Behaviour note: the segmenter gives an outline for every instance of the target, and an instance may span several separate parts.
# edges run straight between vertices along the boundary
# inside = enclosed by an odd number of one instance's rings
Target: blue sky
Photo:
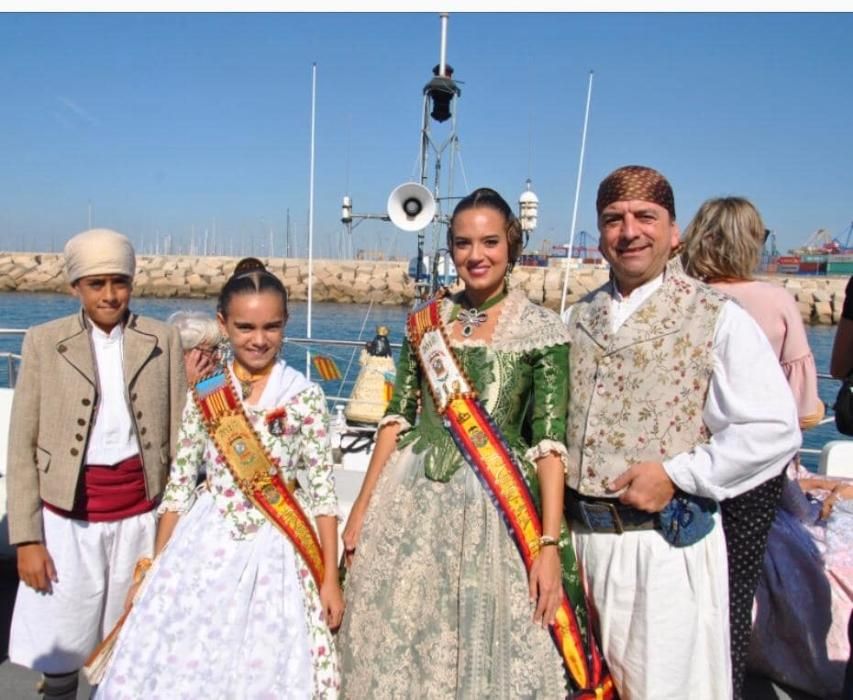
[[[188,247],[193,227],[198,242],[206,229],[224,252],[266,254],[271,227],[277,253],[283,250],[286,211],[290,210],[293,253],[305,255],[308,212],[311,63],[318,65],[315,255],[334,256],[341,249],[340,199],[348,191],[358,212],[382,212],[390,189],[416,175],[423,87],[438,60],[439,20],[435,12],[400,14],[0,14],[0,249],[51,250],[86,226],[90,201],[93,224],[122,230],[140,247],[153,248],[155,237],[171,234],[174,247]],[[706,197],[735,193],[754,200],[783,250],[802,242],[819,227],[844,236],[853,218],[853,14],[643,14],[455,13],[450,16],[448,58],[463,89],[457,112],[465,179],[457,165],[455,195],[481,185],[493,186],[514,204],[529,175],[541,201],[539,227],[532,243],[568,241],[589,69],[596,71],[577,230],[595,234],[595,190],[600,179],[619,164],[640,163],[656,166],[670,178],[682,227]],[[351,247],[412,255],[415,236],[369,220],[354,229]]]

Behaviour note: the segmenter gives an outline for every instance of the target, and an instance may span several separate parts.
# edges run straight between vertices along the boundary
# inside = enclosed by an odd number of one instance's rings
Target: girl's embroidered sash
[[[287,484],[280,477],[277,466],[265,449],[244,411],[225,372],[218,372],[201,379],[194,387],[193,393],[207,430],[241,490],[248,500],[265,515],[270,522],[288,537],[305,562],[318,588],[322,585],[324,573],[322,551],[316,535],[307,517]]]
[[[478,398],[475,389],[460,367],[450,345],[439,315],[439,301],[434,299],[415,310],[408,318],[407,329],[410,343],[417,357],[436,407],[451,435],[464,457],[474,470],[495,505],[520,553],[528,574],[540,549],[539,539],[542,534],[541,521],[524,477],[501,432]],[[576,691],[572,698],[615,698],[613,683],[590,631],[588,653],[574,611],[564,588],[555,624],[548,627]]]

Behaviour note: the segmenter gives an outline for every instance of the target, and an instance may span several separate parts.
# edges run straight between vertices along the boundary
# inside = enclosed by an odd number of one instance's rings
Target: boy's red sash
[[[542,534],[542,524],[523,474],[499,429],[481,403],[474,388],[457,362],[440,319],[438,300],[431,300],[414,311],[407,321],[409,341],[414,350],[438,412],[442,415],[450,433],[467,462],[471,465],[495,505],[520,553],[528,574],[540,550],[539,538]],[[573,698],[615,698],[615,688],[591,632],[587,651],[574,611],[564,589],[561,602],[556,614],[556,622],[549,629],[574,687]]]
[[[311,524],[292,492],[296,484],[287,484],[279,474],[278,467],[263,446],[259,437],[250,423],[227,375],[221,370],[200,380],[192,391],[207,430],[244,495],[265,515],[270,522],[288,537],[305,562],[319,590],[323,580],[324,566],[321,547]]]

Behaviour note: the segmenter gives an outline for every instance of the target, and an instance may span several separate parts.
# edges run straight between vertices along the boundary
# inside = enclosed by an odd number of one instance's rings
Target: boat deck
[[[36,698],[35,686],[40,677],[38,673],[11,663],[7,657],[8,635],[17,584],[17,575],[12,560],[0,560],[0,660],[0,698],[7,700],[30,700]],[[791,689],[782,688],[764,677],[748,676],[743,697],[748,700],[817,700],[814,697]],[[88,700],[91,692],[89,685],[83,679],[77,695],[78,700]]]

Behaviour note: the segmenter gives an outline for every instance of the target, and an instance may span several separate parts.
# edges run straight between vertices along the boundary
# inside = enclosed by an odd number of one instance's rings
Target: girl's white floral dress
[[[185,407],[177,452],[159,512],[174,511],[182,514],[170,541],[149,572],[118,639],[111,664],[95,696],[103,699],[176,698],[336,698],[339,685],[338,662],[332,635],[323,620],[318,590],[306,566],[288,539],[245,499],[207,433],[191,395]],[[325,398],[321,389],[280,360],[274,367],[258,405],[244,405],[250,420],[287,481],[304,468],[297,495],[308,517],[339,514],[334,485]],[[197,475],[205,469],[207,482],[196,489]],[[232,373],[232,381],[239,397],[239,386]]]

